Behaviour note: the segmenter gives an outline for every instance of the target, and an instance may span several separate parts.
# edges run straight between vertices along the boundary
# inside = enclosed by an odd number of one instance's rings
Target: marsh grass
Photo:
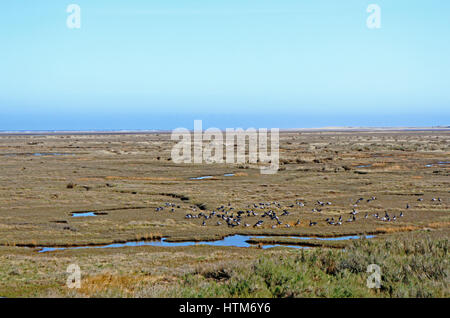
[[[283,256],[262,256],[249,266],[241,266],[237,264],[226,264],[194,271],[183,276],[176,288],[165,292],[165,296],[190,297],[445,297],[449,297],[448,260],[448,239],[438,239],[424,238],[419,240],[410,239],[378,241],[360,240],[352,242],[346,250],[330,250],[316,249],[309,251],[302,250]],[[381,267],[382,282],[379,290],[366,288],[367,266],[374,263]]]
[[[71,147],[74,156],[44,156],[40,158],[18,155],[3,157],[0,184],[0,296],[17,297],[53,295],[91,297],[121,296],[136,297],[181,295],[188,296],[290,297],[427,296],[443,295],[448,297],[447,264],[445,257],[433,255],[444,248],[427,248],[419,237],[417,251],[414,243],[418,232],[426,231],[432,241],[449,237],[449,218],[448,165],[425,167],[431,163],[448,160],[450,153],[450,132],[387,132],[318,132],[280,132],[280,171],[273,175],[260,175],[259,164],[176,164],[168,160],[173,144],[169,134],[92,134],[80,136],[15,136],[1,135],[2,154],[27,153],[63,153]],[[270,250],[204,246],[180,247],[135,247],[112,249],[84,249],[60,251],[48,254],[37,253],[33,246],[60,246],[99,245],[164,237],[173,242],[184,240],[212,240],[235,234],[274,237],[274,241],[282,240],[282,235],[323,237],[374,234],[381,240],[388,236],[399,237],[388,246],[374,241],[358,247],[344,246],[345,251],[312,249],[303,252],[281,247]],[[214,220],[207,220],[204,227],[201,219],[184,219],[196,204],[204,205],[207,212],[229,202],[236,210],[244,210],[252,203],[277,201],[286,206],[300,198],[307,206],[289,208],[290,215],[282,218],[283,223],[292,226],[272,228],[273,222],[265,222],[260,228],[216,226]],[[85,278],[93,277],[92,286],[85,294],[65,289],[67,265],[76,261],[80,263]],[[325,218],[348,214],[353,202],[360,196],[366,198],[376,195],[377,201],[360,203],[358,220],[338,227],[326,225]],[[374,259],[381,264],[383,275],[383,288],[378,292],[366,288],[365,265]],[[383,213],[398,215],[402,210],[406,216],[389,223],[370,217],[373,213]],[[73,218],[69,215],[76,211],[89,211],[106,214],[93,218]],[[310,212],[317,199],[333,202],[320,213]],[[167,202],[175,203],[179,208],[156,213],[155,208],[162,206]],[[413,237],[403,253],[398,246],[404,235]],[[218,176],[213,179],[193,181],[188,178],[205,175]],[[358,165],[372,165],[362,170],[368,174],[355,174]],[[243,222],[254,224],[258,217],[244,217]],[[308,220],[317,221],[318,226],[308,227]],[[153,280],[149,277],[161,276],[165,279]],[[368,220],[361,217],[366,213],[370,213]],[[234,177],[220,177],[232,172]],[[443,202],[431,201],[439,196]],[[412,208],[403,211],[408,202]],[[301,219],[301,226],[293,226]]]

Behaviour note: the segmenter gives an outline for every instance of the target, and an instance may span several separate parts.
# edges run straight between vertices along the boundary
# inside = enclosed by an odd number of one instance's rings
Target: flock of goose
[[[185,215],[185,219],[197,219],[202,220],[202,226],[213,225],[217,226],[226,225],[229,227],[235,227],[240,226],[257,228],[269,223],[270,228],[284,227],[288,228],[292,226],[281,219],[292,214],[287,210],[297,207],[301,208],[306,206],[305,200],[296,200],[293,204],[283,205],[278,202],[262,202],[250,204],[245,210],[237,210],[230,204],[221,206],[209,212],[205,212],[203,207],[195,206],[189,206],[191,212]],[[352,210],[348,213],[350,217],[344,221],[343,216],[336,217],[329,217],[324,220],[327,225],[332,226],[341,226],[344,222],[348,223],[355,222],[359,219],[357,207],[365,202],[369,203],[378,199],[374,196],[371,197],[366,199],[361,197],[354,202]],[[398,216],[385,211],[384,216],[378,212],[371,215],[365,212],[364,219],[371,217],[379,221],[388,222],[395,222],[398,218],[402,218],[405,214],[402,210]],[[326,206],[331,206],[332,202],[324,202],[317,200],[311,210],[311,213],[320,215],[323,210]],[[166,211],[173,212],[182,207],[173,203],[165,203],[165,205],[156,208],[156,212]],[[309,220],[308,226],[315,226],[319,222]],[[441,198],[432,198],[431,201],[436,202],[442,202]],[[302,224],[301,220],[297,219],[295,226]],[[405,213],[411,206],[407,203],[405,209]],[[424,201],[420,197],[417,201]],[[251,220],[251,218],[256,218],[256,220]]]

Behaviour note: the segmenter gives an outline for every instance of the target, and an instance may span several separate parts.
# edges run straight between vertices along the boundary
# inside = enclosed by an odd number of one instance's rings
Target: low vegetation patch
[[[301,250],[283,255],[266,255],[261,257],[250,266],[229,265],[210,269],[197,270],[185,275],[176,288],[166,291],[165,296],[190,297],[449,297],[448,260],[448,240],[425,237],[418,240],[411,239],[378,241],[362,240],[353,241],[345,250],[315,249],[306,251]],[[369,289],[366,284],[369,274],[366,268],[371,264],[377,264],[381,269],[381,289]]]

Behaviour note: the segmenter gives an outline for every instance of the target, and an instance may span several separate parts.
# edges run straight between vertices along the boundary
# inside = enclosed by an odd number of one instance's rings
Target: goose
[[[261,220],[260,220],[256,222],[254,226],[254,227],[258,227],[262,225],[261,224],[264,222]]]
[[[300,225],[300,221],[299,218],[295,224],[296,225]]]
[[[312,226],[317,225],[317,222],[313,222],[310,220],[309,226]]]

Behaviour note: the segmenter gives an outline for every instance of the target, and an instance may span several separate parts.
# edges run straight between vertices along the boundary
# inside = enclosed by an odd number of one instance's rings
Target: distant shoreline
[[[0,135],[128,135],[151,134],[167,134],[172,132],[172,130],[16,130],[0,131]],[[397,132],[408,131],[412,132],[429,131],[450,131],[450,126],[439,126],[435,127],[330,127],[308,128],[294,128],[280,129],[280,132]]]

